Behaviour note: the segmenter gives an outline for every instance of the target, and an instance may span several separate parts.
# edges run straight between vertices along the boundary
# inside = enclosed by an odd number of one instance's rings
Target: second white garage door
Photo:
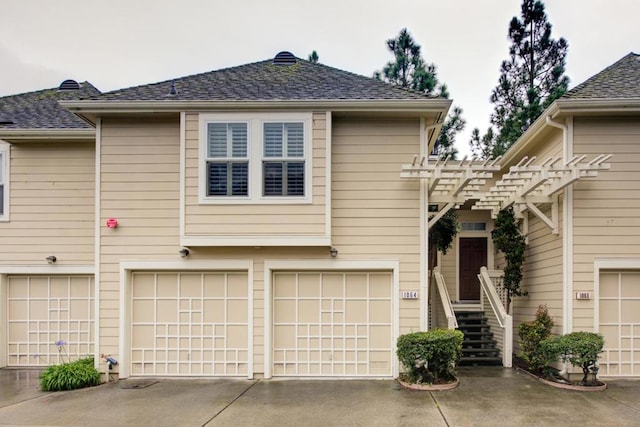
[[[392,307],[392,272],[275,272],[273,279],[273,375],[278,376],[364,376],[387,377],[392,375]]]
[[[247,274],[240,272],[134,272],[132,293],[131,356],[131,375],[208,376],[247,376],[249,359],[248,286]]]

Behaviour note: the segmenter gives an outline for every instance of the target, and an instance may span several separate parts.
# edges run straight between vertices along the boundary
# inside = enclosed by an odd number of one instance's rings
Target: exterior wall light
[[[333,258],[337,257],[338,253],[338,251],[335,247],[331,247],[329,251],[332,258]]]
[[[179,252],[180,256],[183,258],[184,258],[188,257],[190,253],[189,249],[185,248],[182,248]]]
[[[57,257],[52,255],[50,257],[49,255],[46,259],[48,263],[48,264],[52,264],[56,262],[57,261]]]

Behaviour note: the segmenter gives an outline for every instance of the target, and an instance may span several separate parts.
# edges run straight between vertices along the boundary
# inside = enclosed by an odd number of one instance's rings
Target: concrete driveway
[[[609,380],[609,389],[603,392],[581,393],[552,388],[526,375],[510,369],[466,367],[459,370],[461,384],[457,389],[443,392],[420,392],[404,390],[393,381],[345,380],[286,380],[256,381],[228,379],[135,379],[69,392],[45,393],[38,390],[37,371],[14,370],[8,369],[0,370],[0,425],[83,426],[124,426],[133,425],[176,426],[415,426],[545,426],[560,425],[619,426],[640,424],[640,380]]]

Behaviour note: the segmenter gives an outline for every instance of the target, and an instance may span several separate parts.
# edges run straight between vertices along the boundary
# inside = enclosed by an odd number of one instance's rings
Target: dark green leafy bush
[[[586,332],[575,332],[565,335],[549,338],[540,343],[541,351],[556,360],[558,357],[576,367],[580,367],[583,372],[583,377],[580,385],[587,385],[589,373],[593,375],[593,380],[595,380],[598,372],[598,367],[597,363],[599,355],[603,350],[604,344],[604,339],[602,335],[596,333]]]
[[[55,365],[48,367],[40,376],[40,387],[42,391],[55,391],[70,390],[98,385],[100,384],[100,373],[95,369],[93,356],[72,362]]]
[[[444,381],[450,381],[455,378],[456,366],[461,356],[462,350],[463,332],[456,330],[435,329],[427,332],[418,332],[406,334],[399,337],[397,343],[397,355],[405,369],[411,383],[436,383]]]
[[[554,323],[553,319],[549,315],[546,305],[539,305],[534,321],[520,323],[518,329],[518,334],[520,338],[521,351],[517,355],[527,363],[530,370],[539,374],[546,367],[558,358],[548,354],[541,348],[540,343],[550,336]]]

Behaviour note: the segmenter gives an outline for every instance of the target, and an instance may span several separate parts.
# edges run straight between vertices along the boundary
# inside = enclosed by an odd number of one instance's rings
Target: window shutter
[[[282,157],[283,153],[283,123],[264,123],[264,157]]]
[[[286,157],[304,157],[304,136],[303,123],[286,123],[287,145],[287,150]]]
[[[264,162],[264,196],[278,196],[283,194],[282,190],[283,180],[283,162]]]
[[[208,152],[207,156],[214,159],[215,157],[222,158],[227,157],[227,125],[224,123],[208,123]]]
[[[286,162],[287,170],[287,196],[304,196],[304,162]]]
[[[232,153],[232,157],[247,157],[247,127],[246,123],[233,123],[229,125],[231,135]]]
[[[227,187],[228,183],[227,178],[227,163],[219,162],[207,163],[208,196],[227,196]]]

